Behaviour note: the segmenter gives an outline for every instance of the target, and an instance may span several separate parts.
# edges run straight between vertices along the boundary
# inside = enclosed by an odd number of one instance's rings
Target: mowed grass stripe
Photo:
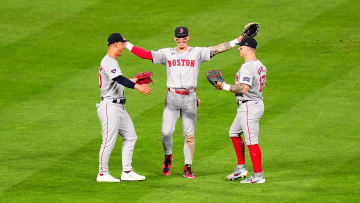
[[[30,35],[37,34],[41,33],[43,29],[50,25],[59,19],[70,16],[84,9],[96,1],[81,0],[77,1],[77,6],[71,6],[71,1],[60,1],[56,0],[52,1],[35,0],[31,1],[23,0],[3,0],[0,9],[2,20],[0,24],[0,47],[9,46],[16,44],[19,41],[26,38]]]
[[[354,106],[352,102],[340,100],[343,105],[338,105],[339,99],[335,96],[341,92],[332,92],[332,90],[340,84],[345,88],[353,87],[355,83],[354,80],[346,80],[346,78],[351,78],[360,71],[353,69],[354,70],[335,81],[331,84],[323,88],[295,106],[288,112],[274,118],[267,122],[262,128],[261,138],[265,144],[263,145],[264,159],[266,155],[270,160],[265,159],[264,165],[269,167],[270,177],[275,184],[280,184],[285,186],[294,185],[309,184],[303,191],[294,190],[300,193],[291,200],[303,199],[304,201],[315,197],[324,198],[326,194],[318,193],[322,190],[328,190],[328,193],[337,194],[337,198],[341,199],[348,194],[352,194],[353,190],[338,190],[341,188],[347,188],[353,183],[348,181],[348,176],[353,176],[358,161],[359,151],[354,149],[359,143],[359,139],[355,139],[356,134],[354,130],[359,124],[359,119],[346,122],[347,118],[357,118],[360,113],[358,108],[352,109],[351,114],[347,109],[349,105]],[[348,139],[352,140],[351,143],[344,141]],[[357,93],[354,97],[360,97]]]

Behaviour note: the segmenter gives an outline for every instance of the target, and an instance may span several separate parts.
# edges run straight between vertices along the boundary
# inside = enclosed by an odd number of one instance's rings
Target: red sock
[[[261,154],[261,152],[260,148],[258,144],[254,145],[248,145],[248,147],[249,151],[253,166],[254,170],[254,173],[262,172]]]
[[[231,137],[236,154],[238,162],[238,166],[239,165],[245,164],[245,150],[244,143],[241,137]]]

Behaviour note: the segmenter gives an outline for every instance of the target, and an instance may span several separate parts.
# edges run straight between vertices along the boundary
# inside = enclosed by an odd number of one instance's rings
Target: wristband
[[[129,41],[127,41],[125,47],[126,45],[126,47],[130,52],[132,50],[133,46]]]
[[[237,38],[229,42],[229,44],[231,47],[235,47],[237,42],[238,44],[239,42]]]
[[[230,87],[231,85],[224,83],[223,89],[229,91],[230,91]]]

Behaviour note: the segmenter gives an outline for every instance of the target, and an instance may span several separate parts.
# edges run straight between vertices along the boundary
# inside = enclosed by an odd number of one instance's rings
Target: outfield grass
[[[360,202],[360,149],[360,90],[359,74],[360,48],[359,1],[349,0],[306,0],[232,1],[198,0],[177,2],[143,1],[83,1],[3,0],[0,9],[0,174],[0,198],[2,202],[166,202],[237,202],[241,201],[274,202]],[[227,92],[213,91],[205,77],[205,72],[210,69],[221,69],[226,79],[231,82],[242,61],[237,50],[232,50],[214,57],[212,61],[202,64],[198,82],[198,95],[201,100],[196,135],[196,149],[193,168],[197,178],[190,180],[182,177],[183,159],[183,141],[181,125],[179,120],[174,137],[174,159],[172,176],[166,177],[161,175],[163,152],[161,141],[161,120],[166,90],[166,76],[164,66],[141,60],[127,51],[118,60],[126,77],[141,71],[152,71],[154,75],[153,95],[146,97],[133,90],[126,90],[128,100],[126,107],[134,122],[138,136],[133,162],[135,171],[147,177],[145,182],[124,182],[113,184],[102,184],[95,181],[98,169],[98,152],[101,142],[101,130],[94,103],[99,102],[98,73],[99,64],[106,51],[106,37],[113,32],[120,32],[135,44],[149,50],[175,46],[172,38],[175,26],[184,25],[189,28],[192,46],[211,46],[236,38],[245,24],[256,20],[261,23],[261,33],[257,38],[259,44],[257,56],[268,67],[267,82],[264,92],[265,112],[260,125],[260,144],[263,154],[263,166],[267,183],[260,185],[240,185],[237,181],[229,182],[224,178],[235,168],[236,160],[228,133],[237,109],[233,96]],[[121,176],[121,144],[119,139],[110,160],[110,170],[115,177]],[[252,172],[252,165],[247,154],[247,166]]]

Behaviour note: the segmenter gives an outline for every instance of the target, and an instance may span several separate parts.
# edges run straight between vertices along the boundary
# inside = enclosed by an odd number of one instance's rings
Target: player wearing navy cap
[[[190,37],[187,27],[180,26],[175,29],[174,41],[177,47],[150,51],[147,51],[139,47],[134,46],[127,41],[126,47],[134,54],[142,58],[150,60],[155,64],[162,64],[166,66],[167,78],[167,88],[168,88],[165,107],[163,112],[162,125],[162,140],[165,154],[162,172],[165,176],[170,175],[171,171],[171,165],[173,158],[172,154],[173,136],[175,129],[175,125],[179,117],[181,116],[184,136],[184,151],[185,163],[183,176],[187,178],[194,178],[192,167],[193,156],[195,147],[195,129],[197,118],[197,108],[198,100],[196,96],[197,79],[201,63],[212,60],[210,59],[218,54],[229,50],[235,46],[235,43],[241,42],[241,36],[229,42],[227,42],[211,47],[192,47],[188,45]]]
[[[121,56],[124,49],[126,40],[118,33],[113,33],[108,38],[108,48],[107,53],[103,59],[102,59],[99,71],[99,86],[102,101],[97,106],[97,111],[102,127],[102,143],[99,154],[99,172],[97,178],[97,182],[119,182],[120,180],[112,176],[109,171],[108,166],[109,159],[119,134],[123,137],[122,154],[122,161],[123,171],[121,176],[121,180],[130,181],[138,181],[145,180],[145,176],[137,175],[132,169],[132,157],[137,137],[133,123],[125,108],[126,99],[124,87],[135,89],[146,95],[151,94],[151,89],[146,84],[142,85],[136,84],[136,78],[130,79],[124,77],[117,60],[119,56]]]
[[[229,131],[229,134],[232,140],[236,154],[238,163],[234,172],[227,176],[227,180],[234,180],[247,177],[248,172],[245,166],[245,152],[244,143],[241,137],[242,134],[244,134],[245,141],[248,147],[254,170],[254,174],[248,179],[240,181],[240,183],[264,183],[265,181],[264,174],[262,169],[261,152],[258,142],[259,130],[259,121],[263,114],[264,108],[262,93],[265,86],[267,69],[256,57],[257,41],[251,37],[244,37],[238,45],[239,45],[240,56],[244,58],[245,62],[236,74],[235,81],[236,85],[231,85],[224,83],[217,83],[218,89],[223,89],[235,93],[236,99],[239,106],[237,110],[237,114],[233,122]]]

